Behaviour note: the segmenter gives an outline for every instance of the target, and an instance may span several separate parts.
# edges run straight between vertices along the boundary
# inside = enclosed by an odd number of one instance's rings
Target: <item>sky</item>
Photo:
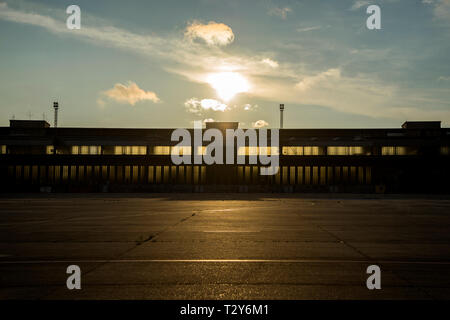
[[[439,120],[448,128],[450,121],[450,0],[380,0],[376,1],[352,0],[265,0],[113,1],[51,1],[0,0],[0,126],[9,126],[9,119],[45,119],[53,124],[53,101],[60,101],[58,125],[69,127],[164,128],[193,127],[193,121],[239,121],[242,128],[263,127],[275,128],[279,126],[279,103],[285,103],[284,128],[399,128],[404,121],[425,120]],[[369,15],[366,10],[369,5],[379,5],[381,14],[381,30],[369,30],[366,25]],[[80,29],[69,29],[65,21],[71,16],[65,11],[70,4],[80,7]]]

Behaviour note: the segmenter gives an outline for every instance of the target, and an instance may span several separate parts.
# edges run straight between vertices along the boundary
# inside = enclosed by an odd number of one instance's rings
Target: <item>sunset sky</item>
[[[61,106],[59,122],[61,126],[94,127],[193,127],[193,120],[240,121],[242,127],[278,127],[278,103],[285,103],[285,128],[310,128],[399,127],[404,120],[441,120],[444,126],[450,125],[450,0],[389,0],[367,1],[336,0],[294,1],[257,0],[123,1],[0,1],[0,126],[7,126],[10,119],[43,119],[53,123],[52,101],[58,100]],[[81,9],[81,30],[71,30],[66,27],[66,7],[76,3]],[[372,3],[381,7],[382,30],[366,29],[367,8]]]

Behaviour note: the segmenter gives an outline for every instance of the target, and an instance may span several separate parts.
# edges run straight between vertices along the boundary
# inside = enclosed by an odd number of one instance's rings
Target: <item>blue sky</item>
[[[239,0],[157,1],[0,1],[0,125],[6,126],[12,116],[19,119],[42,119],[44,112],[48,121],[52,120],[52,100],[59,100],[61,107],[59,123],[63,126],[112,127],[192,127],[193,120],[239,121],[243,127],[278,126],[278,103],[286,103],[285,127],[312,128],[399,127],[404,120],[441,120],[446,127],[450,122],[450,0],[424,0],[334,1],[330,0],[300,1]],[[366,7],[376,3],[381,9],[381,30],[368,30],[366,26]],[[81,30],[69,30],[66,26],[66,7],[76,3],[81,9]]]

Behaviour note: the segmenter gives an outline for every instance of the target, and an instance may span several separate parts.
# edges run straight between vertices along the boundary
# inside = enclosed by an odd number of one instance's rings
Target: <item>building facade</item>
[[[260,163],[250,164],[247,157],[258,150],[252,147],[241,147],[235,153],[247,156],[245,164],[221,165],[213,164],[173,165],[170,154],[176,143],[170,140],[173,129],[68,128],[52,128],[46,121],[20,120],[10,120],[10,127],[0,127],[0,187],[3,192],[347,192],[370,193],[433,193],[442,194],[450,192],[449,182],[450,174],[449,163],[450,129],[440,127],[440,122],[406,122],[399,129],[279,129],[279,148],[273,152],[279,152],[280,169],[275,176],[259,175]],[[211,127],[220,129],[237,128],[237,123],[219,123],[207,123],[207,128]],[[176,151],[192,156],[195,150],[184,148]]]

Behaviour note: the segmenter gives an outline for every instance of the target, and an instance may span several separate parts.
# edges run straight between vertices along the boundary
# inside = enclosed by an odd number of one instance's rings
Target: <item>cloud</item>
[[[271,67],[272,68],[278,68],[279,66],[278,62],[269,58],[266,58],[261,61],[262,63],[267,65]]]
[[[159,102],[160,100],[155,93],[150,91],[146,91],[138,87],[136,83],[129,81],[127,86],[119,83],[115,84],[113,88],[106,91],[102,92],[102,94],[111,99],[121,103],[126,103],[134,106],[137,102],[149,100],[155,103]],[[100,105],[104,104],[102,100],[98,101]]]
[[[360,0],[358,0],[354,2],[350,9],[350,10],[355,11],[361,8],[362,7],[370,5],[370,1]]]
[[[286,19],[288,14],[292,12],[292,9],[288,7],[284,7],[280,8],[281,7],[276,7],[269,10],[269,15],[277,16],[283,18],[281,19]]]
[[[201,114],[203,110],[219,111],[223,112],[227,110],[228,106],[216,100],[212,99],[204,99],[200,100],[196,98],[192,98],[187,100],[184,104],[184,105],[188,112],[197,114]]]
[[[431,4],[435,1],[431,0],[422,0],[422,3],[425,4]]]
[[[169,41],[156,36],[141,35],[129,32],[125,30],[109,26],[86,26],[82,24],[81,30],[72,31],[67,28],[64,20],[56,19],[50,16],[47,16],[32,12],[28,12],[11,8],[5,3],[0,3],[2,8],[0,11],[0,19],[8,21],[41,27],[55,34],[63,34],[68,36],[79,37],[96,44],[124,49],[146,54],[150,53],[154,54],[158,54],[162,56],[167,56],[168,52],[164,48],[170,45]]]
[[[318,30],[322,28],[321,26],[313,26],[311,27],[298,28],[297,31],[298,32],[305,32],[309,31]]]
[[[64,19],[55,13],[55,9],[45,7],[44,14],[11,8],[0,2],[0,20],[40,27],[52,33],[89,42],[98,46],[115,48],[155,59],[165,71],[178,74],[193,82],[207,83],[209,74],[223,72],[236,72],[246,78],[252,85],[248,92],[249,96],[259,100],[264,99],[269,102],[279,102],[280,96],[285,103],[320,106],[343,112],[361,115],[394,119],[415,118],[429,119],[434,117],[450,122],[450,92],[446,90],[409,88],[400,83],[396,84],[378,72],[344,75],[345,67],[350,63],[370,61],[404,61],[403,57],[395,56],[393,52],[387,51],[380,57],[374,50],[368,59],[366,52],[355,52],[349,56],[347,46],[333,47],[336,53],[346,53],[343,61],[337,61],[335,66],[328,64],[326,71],[318,70],[306,60],[311,56],[321,58],[330,50],[329,43],[318,41],[316,47],[310,49],[306,46],[299,47],[294,43],[278,43],[281,50],[297,50],[298,54],[296,61],[284,61],[276,67],[267,57],[276,55],[272,52],[260,54],[245,50],[229,52],[216,45],[206,46],[198,41],[187,41],[183,34],[169,35],[162,37],[152,33],[137,33],[114,27],[108,26],[109,22],[93,17],[91,23],[82,25],[81,30],[67,30]],[[435,0],[432,9],[442,19],[450,19],[450,0]],[[228,110],[229,107],[218,101],[208,109],[202,108],[201,100],[195,99],[196,103],[191,103],[193,110],[201,111],[219,109]],[[90,18],[85,12],[83,22]]]
[[[438,79],[439,83],[441,81],[450,81],[450,76],[440,76]]]
[[[215,120],[211,118],[206,118],[208,119],[204,119],[203,122],[204,124],[208,122],[214,122]]]
[[[204,40],[208,45],[215,46],[226,46],[234,41],[234,35],[232,29],[228,25],[211,21],[207,24],[203,24],[197,21],[195,21],[186,27],[185,33],[185,37],[191,40],[200,39]]]
[[[450,0],[438,0],[434,2],[434,8],[433,12],[436,19],[449,23],[450,21]]]
[[[257,109],[258,107],[258,105],[244,104],[246,105],[243,105],[244,110],[247,111],[252,111]]]
[[[265,127],[269,125],[269,123],[263,120],[257,120],[256,122],[252,122],[252,127],[255,128],[261,128]]]
[[[340,69],[336,68],[333,68],[326,71],[313,76],[306,77],[296,84],[296,88],[302,91],[308,90],[309,89],[318,83],[328,80],[333,79],[338,79],[341,77],[341,73]]]

